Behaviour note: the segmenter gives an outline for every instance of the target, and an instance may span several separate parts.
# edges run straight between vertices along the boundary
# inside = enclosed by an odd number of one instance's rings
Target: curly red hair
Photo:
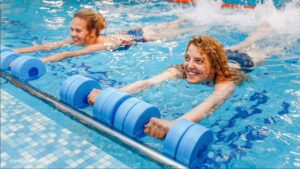
[[[238,84],[242,82],[247,79],[246,75],[240,71],[239,70],[231,69],[228,64],[228,58],[225,50],[223,45],[216,39],[212,37],[209,36],[199,35],[190,40],[187,47],[187,51],[191,44],[195,45],[199,50],[202,53],[207,55],[210,63],[215,68],[218,79],[222,81],[230,80]]]

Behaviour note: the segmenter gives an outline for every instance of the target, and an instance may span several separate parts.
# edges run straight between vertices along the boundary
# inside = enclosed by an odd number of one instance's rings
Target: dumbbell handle
[[[66,79],[62,84],[60,90],[60,99],[67,103],[73,107],[78,108],[82,108],[88,106],[89,104],[93,104],[92,102],[88,102],[89,95],[93,89],[99,89],[101,88],[98,82],[93,79],[79,75],[73,75]]]
[[[171,129],[172,125],[176,123],[178,121],[176,120],[171,120],[173,121],[161,119],[159,118],[154,118],[156,117],[152,118],[151,118],[149,122],[145,125],[144,132],[149,135],[156,138],[163,140],[170,129]]]
[[[101,90],[99,89],[93,88],[95,89],[91,89],[93,90],[89,93],[87,100],[88,98],[87,102],[92,106],[94,106],[95,101],[97,96],[100,94],[101,94]]]

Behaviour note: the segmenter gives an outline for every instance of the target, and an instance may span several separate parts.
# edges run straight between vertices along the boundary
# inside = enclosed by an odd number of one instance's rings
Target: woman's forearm
[[[49,62],[54,62],[62,60],[67,58],[71,56],[73,54],[70,52],[61,52],[63,53],[59,53],[48,56],[41,59],[42,61],[46,63]]]
[[[45,50],[45,45],[35,45],[37,46],[33,46],[21,48],[14,49],[15,52],[20,53],[27,53],[34,52],[38,51]]]
[[[192,110],[177,119],[186,119],[190,120],[194,122],[198,122],[203,119],[210,115],[224,103],[226,99],[227,99],[232,95],[236,88],[236,86],[235,84],[231,82],[227,82],[227,83],[220,84],[216,84],[215,86],[215,90],[212,94],[196,107],[192,109]]]
[[[135,94],[140,92],[150,87],[151,85],[148,80],[139,80],[141,81],[137,81],[122,88],[121,87],[121,91],[123,91],[131,94]]]
[[[177,119],[177,120],[182,119],[186,119],[194,122],[198,122],[210,115],[218,108],[218,106],[212,103],[208,102],[202,102],[202,103],[187,113]]]
[[[177,75],[181,73],[175,68],[173,67],[168,69],[162,73],[155,76],[151,78],[150,79],[137,81],[122,88],[121,90],[128,93],[135,94],[144,90],[150,87],[150,86],[160,84],[161,82],[173,79],[178,78],[181,76]]]
[[[27,53],[39,51],[44,51],[42,50],[48,51],[53,49],[56,48],[62,47],[64,45],[70,44],[74,42],[70,39],[68,39],[66,40],[56,42],[52,42],[39,45],[37,45],[21,48],[14,49],[15,52],[20,53]]]

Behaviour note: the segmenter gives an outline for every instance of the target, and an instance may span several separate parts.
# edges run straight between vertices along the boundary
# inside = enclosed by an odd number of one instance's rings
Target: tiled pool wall
[[[25,103],[13,96],[5,90],[1,89],[1,168],[129,168],[128,166],[116,159],[88,141],[81,138],[68,129],[62,126]]]

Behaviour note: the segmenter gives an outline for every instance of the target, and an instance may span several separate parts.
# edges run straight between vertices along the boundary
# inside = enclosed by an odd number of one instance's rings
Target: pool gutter
[[[158,151],[133,139],[116,131],[100,122],[96,121],[90,116],[80,111],[75,109],[68,105],[62,102],[55,97],[51,95],[41,91],[36,88],[17,79],[5,71],[1,70],[1,77],[6,79],[15,86],[20,88],[38,98],[47,103],[53,107],[75,118],[84,124],[88,125],[113,137],[119,140],[130,147],[135,149],[161,164],[169,166],[173,168],[179,168],[183,169],[188,167],[164,155]]]

